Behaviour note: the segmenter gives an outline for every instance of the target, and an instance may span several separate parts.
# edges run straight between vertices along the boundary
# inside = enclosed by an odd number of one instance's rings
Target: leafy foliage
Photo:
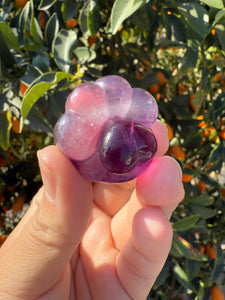
[[[176,0],[137,0],[127,1],[79,0],[75,1],[43,0],[17,1],[8,0],[1,1],[0,18],[0,127],[0,234],[8,234],[19,220],[9,224],[8,220],[11,212],[23,209],[23,204],[29,202],[41,183],[36,158],[36,150],[53,143],[53,131],[56,121],[63,112],[65,100],[71,89],[81,82],[88,82],[108,74],[115,74],[123,76],[135,87],[139,87],[150,90],[158,101],[160,119],[166,123],[170,130],[170,148],[167,155],[173,155],[179,162],[186,176],[184,182],[186,194],[185,199],[176,210],[171,220],[174,230],[173,244],[169,257],[150,294],[148,299],[209,299],[210,289],[214,284],[223,285],[222,276],[224,264],[222,246],[225,234],[225,180],[224,176],[225,144],[225,9],[223,0],[182,1]]]

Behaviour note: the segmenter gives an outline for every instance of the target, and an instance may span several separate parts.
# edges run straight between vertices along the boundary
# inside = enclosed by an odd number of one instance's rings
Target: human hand
[[[119,299],[146,299],[149,292],[164,264],[170,250],[172,238],[172,228],[169,222],[170,216],[184,195],[184,191],[181,179],[181,171],[177,162],[169,156],[162,156],[168,148],[167,130],[161,122],[157,121],[152,128],[158,143],[158,151],[150,166],[143,174],[133,181],[119,184],[110,184],[98,182],[93,186],[78,173],[70,161],[54,146],[47,147],[39,152],[38,156],[44,186],[36,194],[28,211],[0,249],[0,299],[25,300],[37,299],[42,300],[53,300]]]

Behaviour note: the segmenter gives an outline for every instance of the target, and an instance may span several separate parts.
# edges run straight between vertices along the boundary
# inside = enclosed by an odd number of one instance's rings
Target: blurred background
[[[186,193],[185,199],[176,210],[171,220],[174,230],[173,244],[169,257],[150,294],[147,299],[209,300],[223,300],[225,282],[224,269],[225,241],[225,69],[225,1],[221,0],[187,1],[167,0],[67,0],[63,1],[55,0],[0,0],[0,207],[0,246],[4,243],[10,233],[25,213],[33,196],[42,184],[39,172],[36,154],[37,150],[54,143],[53,131],[56,122],[63,112],[66,99],[71,90],[81,83],[93,81],[102,76],[115,74],[122,76],[128,80],[132,87],[138,87],[148,90],[156,98],[159,108],[159,118],[167,125],[170,145],[167,155],[175,157],[183,169],[183,181]]]

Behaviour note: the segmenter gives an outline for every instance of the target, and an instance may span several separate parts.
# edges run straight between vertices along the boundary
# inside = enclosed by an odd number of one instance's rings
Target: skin
[[[169,219],[173,211],[184,196],[184,191],[181,178],[181,171],[177,162],[168,156],[161,156],[167,151],[168,141],[166,127],[158,120],[152,127],[158,142],[158,151],[149,168],[134,181],[118,184],[96,183],[93,187],[90,182],[81,177],[72,164],[55,146],[50,146],[39,151],[38,156],[43,182],[43,186],[34,197],[31,205],[25,216],[14,230],[0,249],[0,299],[25,300],[36,299],[40,300],[75,299],[87,300],[92,299],[115,299],[119,300],[134,299],[141,300],[146,298],[165,262],[170,250],[173,232]]]

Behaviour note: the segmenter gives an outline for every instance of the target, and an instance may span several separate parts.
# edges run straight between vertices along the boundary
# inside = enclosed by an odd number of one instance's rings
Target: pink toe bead
[[[139,88],[133,88],[132,103],[130,108],[129,111],[125,117],[126,118],[141,124],[148,128],[150,128],[155,121],[156,121],[158,114],[158,107],[155,99],[151,94],[144,90]]]
[[[68,110],[58,121],[55,128],[55,141],[57,145],[66,156],[73,160],[82,160],[86,159],[92,155],[96,150],[96,146],[99,134],[100,134],[101,128],[91,123],[77,114],[71,110]]]
[[[86,119],[95,124],[100,126],[107,120],[109,113],[105,94],[102,88],[98,85],[94,83],[82,83],[80,86],[76,87],[73,91],[69,96],[66,102],[66,108],[65,106],[66,111],[70,109],[82,116]]]
[[[105,76],[95,81],[97,85],[101,86],[105,93],[109,106],[110,116],[118,116],[123,117],[128,111],[130,107],[132,99],[132,89],[128,82],[123,78],[115,75],[110,75],[112,76]]]

